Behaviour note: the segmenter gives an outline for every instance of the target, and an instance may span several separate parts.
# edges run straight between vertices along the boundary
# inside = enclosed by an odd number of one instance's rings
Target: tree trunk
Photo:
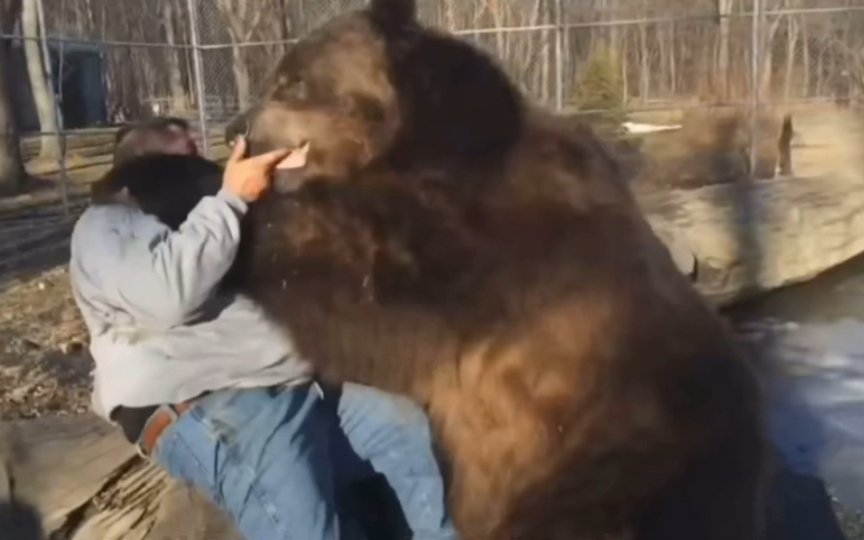
[[[251,104],[251,80],[248,66],[243,56],[243,48],[235,44],[232,47],[232,68],[235,78],[237,90],[238,105],[242,111]]]
[[[614,24],[609,26],[609,35],[608,33],[609,43],[611,48],[616,48],[620,51],[623,50],[622,35],[627,32],[627,27]],[[615,18],[617,15],[617,6],[613,0],[603,0],[603,8],[604,12],[609,14],[610,20]],[[621,63],[626,66],[626,61]],[[622,55],[622,59],[627,57]]]
[[[645,24],[641,24],[639,27],[640,53],[640,99],[642,103],[647,103],[649,98],[650,82],[648,47],[647,36],[647,29]]]
[[[307,28],[308,26],[308,11],[305,4],[304,0],[297,0],[296,5],[297,13],[298,27]]]
[[[553,35],[551,31],[546,31],[544,34],[544,42],[541,46],[541,49],[545,49],[541,56],[543,56],[541,72],[541,94],[543,102],[552,102],[552,94],[550,91],[550,83],[551,63],[552,47],[549,45],[554,39]]]
[[[456,11],[455,0],[445,0],[443,5],[444,17],[443,16],[447,30],[451,32],[458,30],[456,18]]]
[[[677,96],[678,90],[677,50],[675,26],[675,22],[670,22],[669,51],[670,59],[669,57],[670,75],[670,92],[672,97]]]
[[[85,0],[86,11],[87,15],[88,25],[88,31],[91,33],[95,32],[96,26],[95,12],[92,4],[92,0]]]
[[[619,34],[620,46],[620,52],[619,56],[622,73],[622,92],[625,104],[629,101],[630,96],[629,61],[628,63],[630,42],[627,32],[622,32]]]
[[[506,16],[504,12],[505,7],[502,7],[501,3],[496,0],[489,4],[493,20],[494,27],[497,31],[495,32],[496,46],[498,58],[504,59],[508,58],[507,53],[507,46],[506,42],[507,38],[503,29],[506,25]]]
[[[774,40],[782,19],[778,16],[771,24],[767,35],[763,42],[762,49],[763,56],[760,74],[759,87],[759,99],[764,102],[769,99],[771,91],[771,84],[773,75],[774,45]]]
[[[655,38],[657,42],[660,68],[659,78],[660,82],[658,89],[660,93],[664,93],[668,97],[670,85],[669,78],[670,71],[668,46],[670,41],[668,34],[668,25],[664,25],[664,32],[659,29],[655,32]]]
[[[811,60],[809,43],[808,21],[804,20],[800,28],[801,34],[802,49],[803,71],[802,77],[803,79],[803,93],[801,97],[806,98],[810,98],[811,80]]]
[[[721,99],[725,100],[729,99],[730,53],[730,32],[731,16],[734,0],[718,0],[719,28],[719,45],[717,71],[715,75],[718,89]]]
[[[823,95],[824,77],[825,67],[824,69],[825,47],[824,43],[820,47],[817,58],[817,70],[816,91],[816,95],[820,97]]]
[[[164,24],[166,37],[166,41],[171,47],[166,49],[169,75],[169,83],[171,98],[170,110],[173,112],[180,111],[186,111],[188,108],[186,91],[183,85],[183,78],[181,70],[181,63],[179,55],[182,54],[182,50],[175,48],[177,42],[176,37],[174,14],[174,0],[162,0],[162,16]]]
[[[293,36],[295,29],[294,22],[290,15],[288,5],[288,0],[280,0],[278,14],[277,16],[281,40],[286,42],[290,40]],[[289,47],[288,43],[282,43],[280,50],[280,56],[288,53]]]
[[[60,155],[60,144],[59,140],[55,98],[53,90],[47,79],[39,37],[42,30],[39,26],[38,8],[36,0],[24,0],[22,8],[21,22],[24,35],[29,38],[23,41],[27,68],[32,94],[40,125],[40,130],[43,134],[40,138],[41,144],[40,157],[44,158],[57,159]]]
[[[788,102],[791,98],[792,88],[794,80],[794,73],[798,36],[798,26],[796,22],[791,16],[787,16],[787,40],[786,65],[784,87],[784,99]]]
[[[26,176],[21,157],[19,139],[13,116],[6,59],[9,47],[8,42],[0,41],[0,192],[5,194],[17,192],[21,187]]]
[[[243,49],[240,45],[252,38],[261,21],[263,10],[259,9],[257,4],[253,5],[249,0],[219,0],[215,3],[227,22],[227,30],[232,42],[232,70],[234,75],[237,92],[238,105],[242,110],[250,105],[252,97],[251,77],[249,67],[246,61]]]

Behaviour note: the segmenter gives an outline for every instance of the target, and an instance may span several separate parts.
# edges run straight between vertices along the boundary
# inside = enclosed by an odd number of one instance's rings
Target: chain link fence
[[[87,202],[87,185],[107,171],[116,126],[156,115],[182,116],[194,123],[206,154],[223,158],[222,127],[237,111],[254,102],[268,73],[292,43],[331,18],[366,4],[365,0],[63,0],[0,0],[3,61],[10,113],[5,132],[21,135],[17,145],[30,179],[17,187],[18,194],[0,199],[0,274],[65,258],[70,225]],[[627,120],[655,125],[680,123],[692,113],[731,107],[748,117],[751,162],[758,154],[760,117],[807,104],[859,105],[864,95],[864,0],[492,0],[468,2],[453,0],[418,0],[422,22],[460,36],[494,56],[533,102],[559,111],[620,125]],[[20,2],[23,12],[9,11]]]

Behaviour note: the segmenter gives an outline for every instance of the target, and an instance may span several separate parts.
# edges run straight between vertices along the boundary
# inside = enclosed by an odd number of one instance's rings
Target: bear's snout
[[[240,136],[245,136],[248,140],[251,130],[250,113],[246,112],[238,116],[225,127],[225,144],[232,148],[235,140]]]

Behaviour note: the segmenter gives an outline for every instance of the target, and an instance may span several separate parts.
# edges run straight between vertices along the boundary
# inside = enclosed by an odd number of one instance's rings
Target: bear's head
[[[301,40],[283,57],[269,79],[259,103],[236,118],[225,131],[229,143],[239,134],[248,134],[251,155],[279,147],[296,148],[307,142],[311,145],[307,166],[280,181],[319,179],[342,182],[367,169],[382,165],[391,170],[422,169],[467,171],[497,166],[517,141],[524,121],[524,110],[519,93],[495,63],[470,45],[422,27],[417,20],[414,0],[372,0],[370,8],[340,16]]]

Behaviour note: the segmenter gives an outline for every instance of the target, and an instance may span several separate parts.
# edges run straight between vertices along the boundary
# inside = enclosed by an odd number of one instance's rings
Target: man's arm
[[[195,315],[234,262],[240,239],[240,220],[247,210],[248,201],[256,200],[267,187],[272,168],[291,154],[289,150],[280,150],[249,159],[243,159],[246,143],[242,141],[235,148],[225,170],[222,190],[215,197],[205,197],[190,213],[185,223],[175,233],[155,218],[127,208],[113,207],[90,215],[76,226],[72,244],[72,263],[80,277],[89,283],[89,293],[128,314],[140,324],[153,329],[165,329],[181,325]]]
[[[240,221],[248,206],[237,196],[223,190],[217,196],[204,198],[189,215],[188,219],[176,232],[164,227],[152,229],[154,234],[142,235],[122,244],[115,262],[100,272],[110,284],[109,288],[121,308],[138,321],[150,327],[162,329],[184,324],[201,307],[234,262],[240,239]]]
[[[125,313],[142,326],[157,330],[164,330],[184,323],[200,308],[231,265],[236,255],[240,239],[240,221],[247,205],[236,196],[224,190],[214,197],[205,197],[190,213],[186,222],[175,232],[156,218],[124,205],[113,205],[91,208],[79,219],[72,236],[70,268],[73,284],[83,300],[92,306],[91,314],[106,323],[116,324],[114,310]]]

